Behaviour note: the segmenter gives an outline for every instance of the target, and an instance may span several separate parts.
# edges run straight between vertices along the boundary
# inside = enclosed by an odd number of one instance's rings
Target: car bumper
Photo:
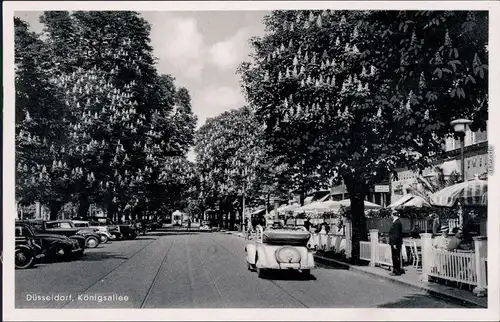
[[[258,264],[255,266],[261,269],[267,269],[286,270],[295,270],[314,269],[316,265],[303,265],[300,263],[275,263],[277,264],[263,265],[258,265]]]

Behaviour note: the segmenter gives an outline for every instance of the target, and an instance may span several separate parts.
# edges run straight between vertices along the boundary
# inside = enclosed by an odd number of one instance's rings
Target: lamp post
[[[449,124],[454,127],[454,131],[458,133],[459,133],[460,140],[461,146],[461,174],[462,182],[466,181],[465,180],[465,173],[464,152],[464,143],[465,135],[467,128],[467,126],[473,121],[466,119],[456,119],[458,120],[454,120]]]

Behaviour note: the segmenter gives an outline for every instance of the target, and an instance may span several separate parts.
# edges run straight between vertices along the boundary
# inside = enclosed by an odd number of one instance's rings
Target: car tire
[[[137,234],[133,233],[128,235],[128,239],[132,239],[131,240],[136,238],[137,236]]]
[[[89,236],[91,237],[87,237],[85,241],[85,247],[90,248],[96,248],[99,244],[99,239],[93,236]]]
[[[266,270],[262,268],[256,267],[256,271],[259,278],[265,278],[266,276]]]
[[[35,261],[35,257],[33,255],[29,250],[21,248],[22,249],[16,249],[15,252],[15,268],[18,269],[26,269],[34,266]]]
[[[109,239],[107,235],[100,235],[100,243],[104,244],[108,243]]]
[[[76,252],[75,256],[76,258],[80,258],[83,257],[84,253],[84,249],[79,250],[81,251]]]

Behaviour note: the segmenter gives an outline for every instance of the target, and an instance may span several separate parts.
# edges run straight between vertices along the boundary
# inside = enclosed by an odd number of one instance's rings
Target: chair
[[[413,267],[418,268],[420,264],[421,266],[422,260],[422,253],[421,249],[418,248],[416,240],[412,240],[410,244],[410,251],[412,256],[413,262],[412,260]]]

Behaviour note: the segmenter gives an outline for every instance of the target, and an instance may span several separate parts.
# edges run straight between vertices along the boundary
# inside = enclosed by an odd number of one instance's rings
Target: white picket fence
[[[481,297],[487,293],[487,258],[486,254],[487,248],[486,237],[474,237],[474,252],[452,251],[436,249],[432,246],[432,234],[426,233],[421,235],[422,274],[421,277],[423,281],[429,281],[429,277],[433,277],[468,285],[475,286],[474,293]],[[379,242],[378,230],[370,230],[370,242],[364,241],[360,242],[360,258],[369,261],[371,266],[392,266],[391,246]]]
[[[323,234],[315,233],[310,235],[311,236],[308,242],[308,247],[312,249],[325,251],[330,252],[341,253],[345,252],[346,242],[346,236],[343,234],[337,233]]]
[[[431,251],[433,260],[428,275],[434,277],[465,284],[477,286],[477,274],[475,269],[476,265],[475,260],[475,253],[463,253],[438,249],[432,249]]]
[[[371,242],[361,241],[360,244],[360,259],[368,261],[371,261],[371,246],[372,248]]]

